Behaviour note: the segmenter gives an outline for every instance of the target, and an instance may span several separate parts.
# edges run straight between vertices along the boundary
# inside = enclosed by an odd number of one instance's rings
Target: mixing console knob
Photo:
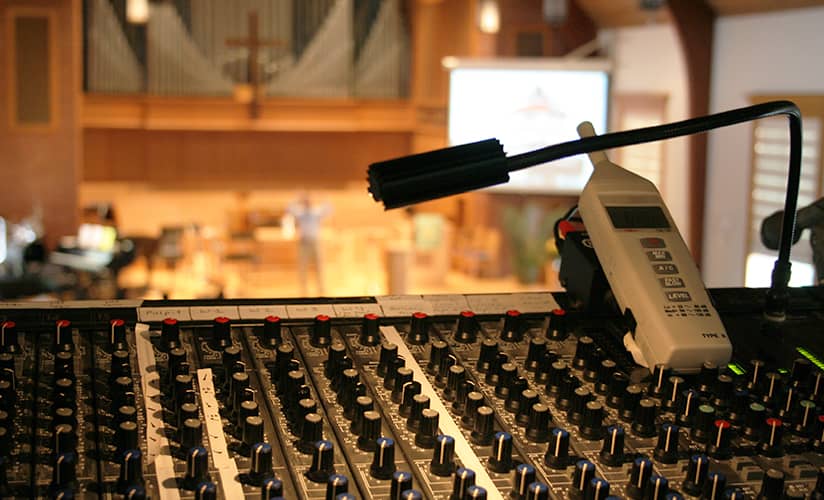
[[[52,489],[57,489],[71,487],[76,481],[76,471],[77,457],[75,452],[67,452],[57,455],[55,460],[53,470],[53,476],[51,486]]]
[[[575,390],[580,386],[580,382],[574,375],[569,374],[562,379],[556,395],[556,403],[559,408],[563,410],[568,410],[571,406]]]
[[[657,415],[658,405],[651,399],[645,398],[640,401],[635,412],[635,417],[632,425],[632,429],[635,434],[641,437],[654,437],[656,434],[656,427],[655,422]]]
[[[111,319],[109,326],[109,346],[112,351],[126,347],[126,336],[125,321],[121,319]]]
[[[222,365],[225,375],[224,375],[228,385],[230,374],[239,371],[244,371],[242,363],[239,368],[236,368],[236,364],[241,363],[241,350],[238,346],[230,345],[222,350]]]
[[[179,324],[177,320],[173,318],[165,318],[161,324],[161,336],[160,341],[161,347],[165,352],[181,346]]]
[[[396,344],[386,341],[384,341],[381,345],[378,365],[376,371],[379,376],[384,377],[393,361],[398,357],[398,348]]]
[[[388,390],[392,390],[394,387],[395,378],[399,369],[405,367],[405,360],[401,357],[397,357],[391,361],[389,365],[385,376],[383,380],[383,387]]]
[[[58,425],[64,424],[73,426],[77,426],[77,421],[74,409],[66,407],[56,408],[54,411],[52,424],[56,427]]]
[[[432,449],[435,445],[435,439],[438,433],[439,419],[439,415],[437,411],[427,408],[422,410],[420,425],[418,430],[415,435],[415,444],[421,448]]]
[[[314,443],[322,439],[323,420],[317,413],[309,413],[304,418],[301,428],[300,439],[298,442],[298,448],[305,453],[312,453],[314,449]]]
[[[525,366],[526,370],[531,372],[535,372],[547,350],[547,340],[542,337],[537,337],[530,340]]]
[[[711,392],[719,373],[718,365],[710,361],[705,361],[700,369],[698,376],[698,389],[703,395]]]
[[[473,343],[476,341],[479,325],[474,312],[470,311],[462,311],[459,316],[456,330],[454,336],[454,340],[459,343],[465,343],[463,344]]]
[[[197,420],[199,418],[198,411],[198,406],[194,403],[183,403],[178,410],[178,416],[177,425],[178,429],[182,429],[184,422],[188,419],[193,419]]]
[[[549,436],[548,428],[551,417],[549,407],[541,403],[535,403],[530,409],[529,418],[525,434],[528,441],[533,442],[542,443],[547,441]]]
[[[678,458],[678,449],[679,427],[670,423],[663,423],[659,430],[657,443],[654,452],[654,457],[660,462],[666,464],[673,464],[677,462]]]
[[[562,381],[566,378],[569,373],[568,365],[563,360],[557,360],[551,364],[548,372],[546,388],[548,393],[557,393],[561,385]]]
[[[528,486],[536,481],[536,472],[534,467],[528,464],[519,464],[516,467],[513,477],[513,486],[509,497],[516,500],[522,500],[526,498]]]
[[[684,491],[693,496],[699,496],[702,490],[708,474],[710,459],[705,455],[697,455],[691,456],[687,469],[687,473],[682,485]]]
[[[455,400],[452,405],[453,410],[456,415],[463,415],[468,394],[474,391],[476,387],[474,382],[469,380],[465,380],[459,384],[458,389],[456,393]]]
[[[353,402],[355,398],[354,393],[356,386],[359,382],[359,373],[355,368],[350,368],[343,371],[341,375],[341,381],[339,389],[337,393],[338,398],[338,403],[342,406],[347,407],[347,400],[352,400]],[[392,375],[392,379],[394,379],[394,372]],[[385,380],[389,378],[388,373]],[[393,387],[390,385],[389,390]]]
[[[750,361],[749,377],[747,383],[747,388],[754,392],[760,389],[762,385],[762,379],[766,372],[766,363],[763,361],[758,359],[754,359]]]
[[[416,432],[419,430],[423,411],[429,408],[430,404],[430,400],[429,396],[423,394],[414,395],[410,410],[410,414],[407,419],[406,426],[409,431]]]
[[[646,498],[649,500],[668,500],[671,493],[669,490],[669,483],[668,479],[658,474],[655,474],[650,477],[647,487],[647,493]]]
[[[528,424],[530,411],[533,405],[539,402],[538,393],[530,388],[525,390],[521,391],[518,408],[518,412],[516,416],[516,423],[520,426],[525,426]]]
[[[448,500],[463,500],[467,489],[471,486],[475,484],[476,477],[475,472],[464,467],[459,467],[456,472],[453,483],[452,493]]]
[[[782,385],[781,375],[774,372],[770,372],[765,375],[763,381],[762,381],[761,396],[763,402],[769,405],[773,404],[781,391]]]
[[[494,393],[496,397],[504,399],[509,395],[511,386],[517,375],[517,366],[513,363],[505,363],[500,367],[498,380],[495,385]]]
[[[596,349],[588,358],[582,374],[585,381],[590,382],[596,382],[601,363],[605,360],[605,354],[601,349]]]
[[[816,418],[816,406],[814,402],[810,400],[801,400],[798,404],[795,410],[793,418],[793,432],[800,436],[805,436],[809,437],[812,433],[814,429],[814,425]]]
[[[448,344],[441,340],[435,340],[431,341],[429,360],[427,367],[427,372],[436,375],[438,374],[442,358],[448,356]]]
[[[733,378],[726,374],[722,374],[717,377],[711,400],[713,405],[719,408],[724,409],[730,406],[735,391]]]
[[[379,437],[376,441],[376,446],[374,450],[373,459],[370,468],[370,475],[377,479],[390,479],[395,471],[395,444],[392,439],[385,437]]]
[[[635,417],[635,413],[638,409],[638,406],[641,402],[641,396],[642,390],[640,385],[634,384],[627,387],[621,400],[621,404],[618,408],[618,415],[624,422],[632,422]]]
[[[455,469],[454,457],[455,441],[451,436],[445,435],[438,435],[435,440],[435,444],[433,448],[433,455],[430,464],[430,472],[436,476],[445,477],[451,476]]]
[[[498,342],[492,338],[486,338],[481,342],[479,357],[476,366],[477,371],[481,373],[486,373],[491,368],[497,357],[499,350]]]
[[[135,405],[135,396],[133,386],[133,380],[129,377],[119,377],[114,381],[112,397],[113,408],[117,408],[121,406],[131,405]]]
[[[553,309],[550,314],[547,331],[546,332],[546,337],[551,340],[556,341],[564,341],[568,336],[568,324],[565,310],[561,309]]]
[[[648,485],[650,479],[652,475],[653,467],[652,461],[645,457],[639,457],[634,460],[630,474],[630,480],[626,487],[627,495],[634,500],[638,500],[642,498]]]
[[[0,350],[9,353],[16,353],[19,349],[17,328],[15,321],[4,321],[0,326]]]
[[[573,392],[570,405],[567,414],[568,420],[573,423],[580,423],[582,419],[584,410],[587,404],[595,398],[587,387],[578,387]]]
[[[363,431],[364,414],[368,411],[374,410],[374,402],[371,397],[365,396],[360,396],[356,398],[354,415],[350,427],[350,432],[355,435],[361,435]]]
[[[648,394],[652,397],[662,398],[666,393],[666,384],[668,379],[671,375],[671,371],[665,364],[656,364],[653,369],[652,376],[652,380],[649,387]]]
[[[610,377],[608,383],[606,400],[607,406],[614,409],[618,409],[621,405],[622,400],[626,390],[629,385],[629,378],[624,372],[614,371]]]
[[[746,410],[742,432],[745,437],[750,440],[755,441],[759,440],[762,433],[762,428],[767,414],[766,409],[762,404],[754,402],[750,404]]]
[[[61,407],[76,407],[77,399],[74,380],[66,378],[62,378],[55,381],[53,400],[55,405]]]
[[[585,491],[589,483],[594,477],[595,471],[595,467],[593,463],[587,460],[579,460],[575,466],[572,485],[570,492],[575,494],[575,496],[580,497]]]
[[[803,389],[807,388],[811,373],[812,373],[812,365],[809,360],[802,358],[797,358],[793,361],[793,365],[790,374],[790,378],[792,385]]]
[[[396,471],[392,476],[389,500],[401,500],[401,495],[404,491],[411,490],[413,485],[413,477],[411,473],[406,471]]]
[[[318,440],[313,445],[313,452],[312,461],[309,469],[306,473],[306,477],[311,481],[318,483],[326,483],[330,475],[334,474],[334,446],[332,442],[325,440]]]
[[[57,455],[64,452],[75,451],[76,447],[77,436],[73,426],[66,424],[58,424],[54,430],[54,454]],[[8,450],[3,450],[1,445],[0,447],[0,456],[7,455]],[[4,439],[12,437],[6,432],[1,434]],[[6,431],[7,427],[2,427],[1,429]]]
[[[376,346],[381,342],[381,338],[379,330],[380,322],[379,317],[375,314],[369,313],[364,315],[362,322],[360,335],[359,336],[359,343],[364,346]]]
[[[672,376],[668,378],[666,391],[662,396],[662,406],[667,411],[676,411],[677,405],[685,386],[685,380],[679,376]]]
[[[712,406],[707,404],[703,404],[698,407],[698,409],[694,425],[691,432],[691,437],[696,441],[700,443],[707,443],[712,432],[713,423],[716,419],[716,409]]]
[[[6,427],[0,427],[0,460],[2,460],[10,454],[11,448],[10,444],[11,442],[11,435],[9,429]],[[58,453],[64,449],[62,448],[55,448],[55,451]],[[65,451],[73,451],[69,449]]]
[[[262,442],[264,441],[263,437],[264,431],[262,418],[258,416],[250,416],[245,419],[242,431],[242,442],[245,448],[249,449],[256,443]]]
[[[187,354],[186,350],[181,347],[173,347],[169,352],[169,356],[167,376],[167,382],[173,384],[177,375],[188,374],[188,369]]]
[[[394,386],[391,395],[391,400],[396,403],[400,403],[402,400],[402,395],[404,386],[413,381],[413,371],[409,368],[405,367],[401,367],[396,369],[394,380]],[[463,375],[463,368],[459,366],[454,366],[450,368],[450,376],[453,369],[459,369]]]
[[[340,342],[334,341],[328,349],[327,359],[324,364],[324,375],[328,380],[332,380],[338,378],[340,373],[343,369],[341,367],[341,363],[346,356],[346,350],[345,345]]]
[[[500,339],[505,342],[520,342],[523,337],[523,327],[521,319],[521,313],[516,310],[507,310],[504,316],[504,320],[503,327],[500,334]]]
[[[783,455],[784,453],[782,441],[783,433],[783,421],[777,418],[766,418],[766,425],[759,448],[764,455],[771,457],[778,457]]]
[[[712,457],[718,460],[725,460],[731,458],[732,454],[732,450],[730,447],[730,443],[732,435],[732,425],[729,421],[722,419],[718,419],[713,422],[713,432],[710,438],[707,448],[707,453]]]
[[[275,499],[283,496],[283,482],[279,479],[272,477],[262,480],[261,491],[261,499],[266,500]]]
[[[193,376],[186,374],[184,375],[177,375],[174,380],[172,395],[176,404],[176,408],[180,408],[181,405],[186,402],[188,393],[193,393]]]
[[[516,376],[510,386],[505,402],[505,409],[512,413],[517,413],[519,410],[523,391],[529,388],[528,382],[524,377]]]
[[[692,427],[695,422],[698,411],[698,407],[700,404],[700,395],[696,390],[690,389],[683,392],[679,402],[677,414],[677,422],[684,427]]]
[[[492,444],[492,451],[489,460],[490,467],[494,472],[503,473],[509,472],[513,466],[512,458],[513,444],[513,436],[507,432],[500,431],[495,433]]]
[[[455,401],[459,389],[466,379],[466,369],[459,365],[454,365],[449,368],[447,379],[447,384],[442,395],[446,401]],[[393,395],[393,401],[394,399],[394,393]]]
[[[259,339],[259,343],[264,347],[275,349],[282,340],[282,322],[279,317],[270,315],[265,318],[264,319],[262,331],[262,335]]]
[[[822,397],[824,394],[824,374],[820,371],[816,370],[814,374],[812,375],[810,384],[809,399],[816,401],[821,401]]]
[[[143,481],[143,472],[142,455],[140,449],[128,449],[120,456],[120,472],[118,482],[118,492],[124,492],[129,486],[138,485],[142,485]]]
[[[401,403],[399,407],[399,414],[404,417],[408,417],[411,413],[412,405],[415,396],[421,393],[421,384],[415,380],[404,385],[401,399]]]
[[[609,386],[613,373],[615,373],[617,369],[617,364],[612,359],[605,359],[599,364],[595,386],[595,392],[602,395],[608,394]]]
[[[72,335],[71,322],[67,320],[58,320],[55,324],[56,328],[55,335],[55,352],[66,351],[73,351],[73,340]]]
[[[339,474],[333,474],[328,477],[325,500],[336,500],[340,494],[344,494],[348,492],[348,479],[346,476]]]
[[[600,440],[603,436],[604,432],[603,425],[604,411],[602,403],[598,401],[589,401],[585,406],[579,429],[583,437],[590,440]],[[620,434],[623,435],[623,429]]]
[[[572,365],[576,369],[584,369],[586,366],[588,361],[595,351],[596,347],[592,338],[588,336],[583,336],[578,339],[576,350]]]
[[[374,451],[377,446],[376,440],[381,434],[381,414],[375,411],[370,410],[365,412],[364,411],[361,429],[361,433],[357,440],[357,447],[363,451]]]
[[[294,353],[294,347],[288,343],[283,343],[277,346],[275,361],[275,369],[272,374],[273,381],[279,381],[279,377],[287,371],[293,359]]]
[[[477,391],[470,391],[467,395],[464,412],[461,422],[463,426],[469,429],[472,429],[474,425],[476,410],[480,407],[484,405],[484,398],[483,394]]]
[[[558,360],[558,354],[554,351],[547,351],[540,360],[534,374],[534,380],[536,384],[542,385],[546,385],[549,380],[549,372],[553,363]]]
[[[610,485],[606,480],[599,478],[593,478],[587,486],[584,496],[585,500],[605,500],[609,495]]]
[[[409,489],[402,492],[399,497],[402,500],[423,500],[423,495],[417,490],[413,489]]]
[[[218,352],[222,352],[228,346],[232,345],[231,334],[231,323],[229,318],[225,317],[216,317],[212,323],[212,330],[209,344],[212,349]]]
[[[466,491],[464,496],[464,500],[487,500],[487,489],[477,485],[473,485],[468,487]]]
[[[793,387],[788,387],[784,393],[782,400],[777,410],[777,416],[784,419],[789,420],[790,416],[793,411],[798,398],[798,390]]]
[[[113,351],[111,359],[110,370],[111,378],[115,379],[122,376],[131,376],[129,352],[121,349]]]
[[[429,335],[430,321],[428,315],[422,312],[416,312],[412,314],[410,327],[410,331],[406,338],[407,343],[411,345],[425,345],[429,340]]]
[[[785,477],[783,472],[777,469],[772,468],[767,470],[762,481],[761,489],[757,497],[758,500],[779,500],[783,498]]]
[[[560,428],[553,428],[550,434],[548,447],[544,457],[545,462],[551,469],[565,469],[569,464],[570,459],[569,454],[569,450],[570,436],[568,431]]]
[[[446,354],[441,357],[439,366],[437,374],[434,382],[435,386],[441,388],[445,388],[447,384],[448,376],[449,369],[453,366],[457,364],[456,362],[457,360],[455,356],[451,354]]]
[[[259,408],[257,403],[253,400],[242,401],[238,408],[235,424],[235,428],[238,435],[242,434],[243,424],[247,417],[259,415]]]
[[[292,433],[296,436],[301,437],[302,428],[306,415],[313,413],[317,413],[317,403],[311,398],[303,398],[298,403],[297,411],[292,422]]]
[[[491,444],[493,440],[494,426],[494,410],[487,406],[481,406],[476,409],[475,414],[473,429],[470,436],[473,443],[483,446]]]
[[[217,500],[217,487],[214,483],[207,481],[203,481],[196,484],[193,489],[195,496],[195,500]]]
[[[55,379],[66,378],[74,379],[74,364],[73,353],[70,351],[61,351],[56,354],[54,360],[54,373]]]
[[[195,418],[191,418],[184,421],[181,430],[180,442],[182,450],[188,450],[202,445],[203,428],[200,420]]]
[[[722,500],[723,498],[726,487],[726,476],[719,472],[710,472],[708,475],[704,485],[702,499],[709,500]]]
[[[124,498],[130,500],[146,500],[147,498],[146,492],[144,487],[139,485],[134,485],[126,488],[124,492]]]
[[[608,465],[614,467],[622,465],[625,460],[624,446],[625,434],[623,427],[613,425],[607,428],[606,435],[600,454],[601,459]]]
[[[315,317],[313,326],[311,330],[310,343],[313,347],[320,348],[327,347],[331,342],[331,320],[329,316],[321,314]]]
[[[729,420],[735,424],[742,424],[746,410],[751,400],[749,390],[739,388],[734,390],[731,404],[729,406],[727,415]]]
[[[527,488],[526,500],[549,500],[549,488],[546,484],[538,482],[532,482]]]

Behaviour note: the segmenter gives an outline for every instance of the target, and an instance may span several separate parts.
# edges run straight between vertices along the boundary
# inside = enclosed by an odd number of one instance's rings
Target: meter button
[[[654,237],[649,237],[647,238],[641,238],[641,243],[642,247],[647,248],[665,248],[665,243],[663,239]]]
[[[653,269],[656,274],[676,274],[679,272],[677,266],[673,264],[653,264]]]
[[[672,257],[669,251],[663,250],[657,249],[659,250],[655,250],[647,251],[646,253],[649,260],[655,262],[665,262],[672,261]]]
[[[666,296],[668,301],[673,302],[691,302],[691,297],[689,293],[685,291],[673,291],[671,292],[666,292]]]
[[[684,288],[685,284],[682,278],[674,276],[670,277],[659,278],[660,283],[663,288]]]

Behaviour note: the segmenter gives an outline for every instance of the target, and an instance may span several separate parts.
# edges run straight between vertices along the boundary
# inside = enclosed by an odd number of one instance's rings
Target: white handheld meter
[[[649,181],[611,162],[602,151],[589,155],[595,169],[580,197],[578,209],[599,260],[619,307],[625,314],[631,312],[636,328],[624,336],[624,343],[636,362],[648,368],[661,363],[679,372],[696,372],[706,360],[722,366],[730,361],[732,348],[722,323],[710,300],[697,268],[656,187]],[[582,137],[595,135],[591,124],[584,122],[577,128]]]

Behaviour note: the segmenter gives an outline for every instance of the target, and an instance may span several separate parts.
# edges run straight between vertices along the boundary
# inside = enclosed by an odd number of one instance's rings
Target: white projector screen
[[[609,84],[608,62],[601,60],[568,61],[549,59],[501,59],[479,60],[448,58],[443,63],[450,70],[448,139],[451,146],[495,137],[500,140],[508,156],[571,140],[578,139],[576,128],[581,121],[591,121],[597,134],[605,133],[607,128]],[[568,194],[580,193],[593,170],[586,156],[581,155],[511,173],[509,183],[489,189],[499,191],[529,193]]]

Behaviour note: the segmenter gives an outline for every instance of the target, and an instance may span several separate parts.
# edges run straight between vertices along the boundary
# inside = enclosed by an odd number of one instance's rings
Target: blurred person
[[[287,207],[287,213],[294,218],[296,231],[299,244],[298,249],[298,268],[301,296],[308,296],[308,274],[310,266],[314,269],[318,297],[324,295],[322,268],[322,259],[320,245],[320,237],[321,221],[331,213],[331,206],[328,202],[318,205],[313,204],[308,193],[303,193]]]

